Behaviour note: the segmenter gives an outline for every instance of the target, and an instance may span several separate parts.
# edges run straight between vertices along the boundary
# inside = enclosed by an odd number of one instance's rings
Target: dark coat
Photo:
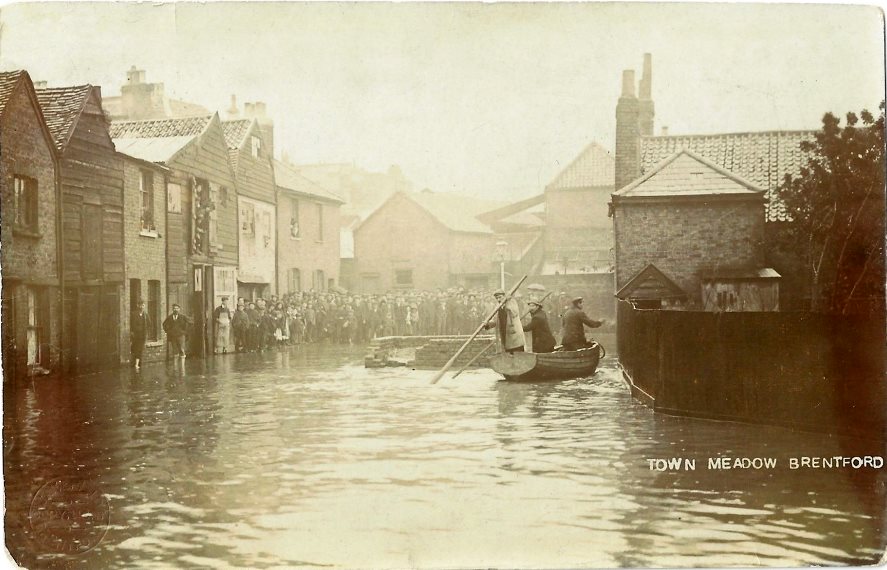
[[[563,330],[562,345],[584,344],[586,340],[583,327],[587,326],[591,328],[596,328],[602,326],[602,321],[596,321],[588,317],[584,311],[575,307],[571,307],[563,316]]]
[[[183,314],[179,314],[177,319],[174,319],[171,313],[164,321],[162,326],[164,331],[168,337],[177,337],[186,335],[189,327],[191,323],[190,318]]]
[[[547,315],[544,310],[541,309],[532,314],[532,318],[528,324],[523,326],[523,331],[532,332],[532,352],[537,353],[544,353],[553,352],[555,345],[555,339],[551,331]]]
[[[146,311],[144,314],[137,311],[134,311],[131,316],[130,325],[130,331],[133,339],[140,339],[143,341],[146,339],[150,323],[150,319]]]

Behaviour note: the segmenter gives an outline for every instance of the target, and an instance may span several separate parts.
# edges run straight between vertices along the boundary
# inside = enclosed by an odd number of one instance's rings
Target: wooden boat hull
[[[594,374],[602,354],[602,348],[599,344],[595,343],[590,347],[574,351],[561,351],[549,353],[516,353],[512,354],[502,353],[490,357],[490,365],[493,370],[502,375],[509,381],[527,381],[569,379],[590,376]]]

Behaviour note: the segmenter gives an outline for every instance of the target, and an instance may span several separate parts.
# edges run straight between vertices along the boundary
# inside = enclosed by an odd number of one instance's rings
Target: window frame
[[[140,169],[139,185],[141,202],[140,207],[140,231],[152,232],[156,232],[156,210],[154,202],[155,195],[154,188],[154,173],[148,170]]]
[[[14,221],[13,228],[19,232],[31,234],[38,234],[39,230],[39,210],[38,191],[39,187],[36,179],[26,176],[18,174],[13,174],[13,193]],[[23,198],[25,202],[24,208],[21,203]],[[26,219],[22,219],[23,213]]]

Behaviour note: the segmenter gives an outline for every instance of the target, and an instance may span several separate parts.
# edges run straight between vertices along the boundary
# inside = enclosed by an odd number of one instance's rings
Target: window
[[[27,313],[27,366],[39,366],[42,362],[42,352],[41,348],[43,331],[41,324],[43,320],[42,317],[41,295],[37,289],[30,287],[26,287]]]
[[[323,206],[321,203],[317,203],[318,226],[317,241],[323,241],[324,232],[323,231]]]
[[[395,271],[395,285],[401,287],[411,287],[413,284],[413,269],[399,269]]]
[[[292,293],[301,291],[301,279],[300,270],[297,268],[292,268],[289,270],[288,283],[288,292]]]
[[[290,234],[292,238],[300,238],[299,213],[299,201],[295,198],[291,198],[290,202],[291,205]]]
[[[241,234],[247,237],[254,238],[256,234],[255,219],[255,208],[254,204],[241,200],[240,207],[240,216]]]
[[[271,212],[267,210],[262,213],[261,224],[262,236],[263,240],[262,242],[265,248],[269,248],[273,240],[272,229]]]
[[[156,229],[154,218],[154,199],[153,174],[149,171],[141,171],[140,177],[141,213],[141,230],[152,231]]]
[[[260,157],[261,145],[261,139],[256,136],[251,136],[251,153],[253,157],[258,158]]]
[[[181,186],[177,184],[169,184],[167,190],[167,211],[170,213],[182,213],[181,198]]]
[[[36,180],[15,175],[14,178],[14,205],[15,219],[14,224],[16,228],[34,232],[38,231],[37,216],[38,203],[37,198],[37,184]]]
[[[210,184],[210,205],[208,231],[209,246],[216,246],[218,242],[218,208],[220,196],[220,187],[214,184]]]
[[[149,323],[147,339],[151,341],[155,341],[159,340],[159,324],[162,318],[160,310],[160,280],[148,280],[148,294],[146,310],[149,316]]]

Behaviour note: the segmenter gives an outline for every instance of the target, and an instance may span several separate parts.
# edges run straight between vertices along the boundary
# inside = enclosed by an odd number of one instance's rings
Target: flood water
[[[773,566],[866,564],[878,561],[884,548],[885,468],[789,469],[789,458],[805,456],[886,455],[879,444],[782,429],[661,416],[632,400],[609,356],[594,377],[554,383],[525,384],[500,382],[490,370],[473,371],[429,385],[430,372],[397,368],[364,370],[361,347],[301,346],[284,353],[247,354],[188,361],[183,372],[166,363],[64,380],[40,380],[5,390],[4,455],[7,548],[23,567],[94,568],[478,567]],[[708,457],[776,457],[775,469],[709,469]],[[651,469],[649,458],[695,458],[697,469]]]

